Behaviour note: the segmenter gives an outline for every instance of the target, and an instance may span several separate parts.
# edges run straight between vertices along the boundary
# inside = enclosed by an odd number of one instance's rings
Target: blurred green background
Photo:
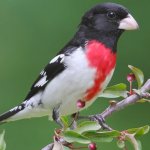
[[[82,16],[85,11],[97,3],[104,2],[103,0],[42,0],[0,0],[0,111],[1,113],[16,105],[22,101],[26,95],[31,85],[41,70],[49,61],[66,43],[74,34]],[[128,32],[124,33],[119,42],[118,49],[118,58],[116,71],[110,85],[122,82],[126,82],[126,75],[129,71],[126,65],[130,64],[139,67],[144,71],[146,79],[150,77],[149,69],[150,69],[149,57],[150,37],[149,1],[147,0],[138,1],[132,0],[123,1],[115,0],[111,2],[116,2],[124,5],[128,8],[139,23],[140,26],[140,30]],[[58,126],[54,123],[47,120],[47,116],[42,118],[36,118],[28,120],[23,120],[7,124],[0,126],[1,130],[6,129],[6,134],[7,150],[38,150],[51,141],[53,134],[53,130]],[[113,128],[121,130],[134,127],[138,127],[143,125],[150,124],[150,105],[147,103],[128,107],[128,108],[112,115],[107,121]],[[101,112],[108,105],[108,101],[99,99],[88,109],[82,113],[89,114],[89,109],[91,114]],[[114,143],[109,144],[101,144],[100,147],[103,150],[118,150]],[[142,138],[143,149],[145,150],[149,149],[149,144],[150,134],[149,134]]]

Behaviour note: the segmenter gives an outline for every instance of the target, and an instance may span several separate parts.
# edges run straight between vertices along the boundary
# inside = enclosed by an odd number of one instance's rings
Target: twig
[[[146,83],[143,86],[140,91],[141,91],[141,94],[135,94],[128,97],[119,102],[114,105],[112,105],[107,108],[100,114],[97,115],[100,115],[105,119],[110,116],[113,115],[111,114],[125,108],[126,107],[132,104],[134,104],[139,100],[142,98],[146,98],[150,95],[146,92],[150,91],[150,79],[148,79]],[[51,144],[42,149],[43,150],[53,150],[53,145],[55,144]]]
[[[147,93],[150,89],[150,78],[143,86],[141,89],[141,95],[136,94],[132,95],[117,103],[115,104],[117,105],[110,106],[104,111],[100,114],[103,118],[107,118],[109,116],[113,113],[125,108],[126,107],[130,105],[135,103],[142,98],[144,98],[144,93]]]

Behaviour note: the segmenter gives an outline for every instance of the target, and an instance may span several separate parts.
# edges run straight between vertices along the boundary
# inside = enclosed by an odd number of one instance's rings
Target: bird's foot
[[[52,117],[55,122],[63,128],[64,128],[64,125],[62,121],[61,120],[59,111],[60,105],[59,107],[55,107],[53,110]]]
[[[104,118],[100,115],[93,115],[88,117],[90,118],[89,119],[93,121],[97,121],[99,123],[103,130],[107,130],[111,131],[113,129],[107,125]]]

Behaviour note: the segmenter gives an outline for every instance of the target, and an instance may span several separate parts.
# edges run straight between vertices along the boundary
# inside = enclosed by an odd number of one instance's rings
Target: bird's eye
[[[107,17],[111,19],[115,19],[116,17],[116,13],[112,11],[110,11],[107,13]]]

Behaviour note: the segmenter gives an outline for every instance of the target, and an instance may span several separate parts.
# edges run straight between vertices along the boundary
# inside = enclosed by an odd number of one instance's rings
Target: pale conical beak
[[[119,25],[119,29],[130,30],[135,30],[139,28],[139,26],[135,19],[133,18],[131,14],[128,14],[128,16],[120,21]]]

